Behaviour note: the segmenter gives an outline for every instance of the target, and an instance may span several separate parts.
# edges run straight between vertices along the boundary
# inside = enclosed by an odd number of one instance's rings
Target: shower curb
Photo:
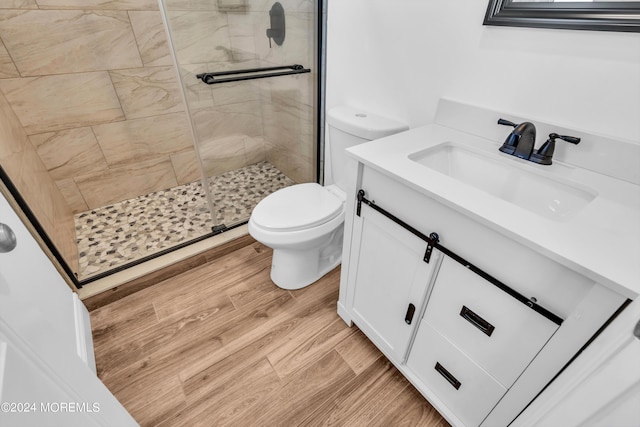
[[[178,275],[184,272],[210,262],[214,261],[219,258],[256,242],[250,235],[244,235],[223,244],[182,260],[140,277],[95,295],[83,299],[83,302],[90,312],[132,294],[152,286],[162,281]]]

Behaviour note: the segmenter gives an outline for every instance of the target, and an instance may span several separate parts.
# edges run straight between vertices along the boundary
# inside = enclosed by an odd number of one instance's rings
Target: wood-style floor
[[[336,314],[339,282],[338,268],[313,285],[298,291],[288,291],[277,288],[269,279],[271,251],[257,242],[230,254],[91,311],[98,375],[112,392],[142,426],[282,426],[313,425],[362,426],[449,426],[446,422],[368,340],[356,327],[349,328]]]

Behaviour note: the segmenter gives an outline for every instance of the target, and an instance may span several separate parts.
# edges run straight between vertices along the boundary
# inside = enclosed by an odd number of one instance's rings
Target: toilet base
[[[292,290],[300,289],[313,283],[318,280],[341,263],[343,230],[343,227],[339,227],[333,234],[330,239],[330,243],[326,246],[307,249],[274,249],[273,254],[271,270],[271,279],[277,286],[283,289]]]

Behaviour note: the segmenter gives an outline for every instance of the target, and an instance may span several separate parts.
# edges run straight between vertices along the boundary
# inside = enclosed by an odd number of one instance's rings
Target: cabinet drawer
[[[445,257],[441,267],[425,313],[425,320],[508,389],[517,378],[557,329],[557,325],[450,258]]]
[[[478,426],[506,392],[505,388],[434,329],[427,323],[423,321],[420,325],[407,362],[407,367],[433,392],[441,399],[444,403],[467,427]]]

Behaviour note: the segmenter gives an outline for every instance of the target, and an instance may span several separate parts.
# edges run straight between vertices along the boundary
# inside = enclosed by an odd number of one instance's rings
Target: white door
[[[594,341],[549,387],[512,425],[519,427],[529,426],[544,427],[562,426],[567,427],[640,427],[640,300],[634,300]]]
[[[56,376],[43,361],[36,357],[24,343],[13,335],[0,320],[0,424],[8,426],[78,426],[99,426],[100,424],[93,420],[92,413],[101,411],[100,402],[85,402],[83,397],[75,394],[62,384]]]
[[[14,238],[16,247],[11,250],[5,245],[5,249],[0,249],[0,315],[5,322],[33,347],[35,351],[46,356],[57,363],[63,362],[67,357],[76,354],[76,341],[74,311],[72,292],[4,197],[0,201],[0,235],[4,242]]]
[[[138,425],[91,370],[92,344],[84,333],[91,330],[86,318],[75,306],[77,299],[2,194],[0,194],[0,426],[133,426]]]

